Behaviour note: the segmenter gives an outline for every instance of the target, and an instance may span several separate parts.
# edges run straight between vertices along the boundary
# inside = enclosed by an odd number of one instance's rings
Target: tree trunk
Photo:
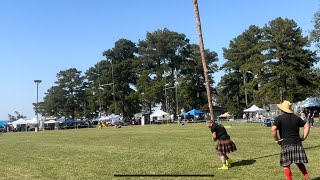
[[[196,22],[199,39],[199,43],[201,56],[204,73],[206,85],[207,98],[209,107],[211,120],[215,121],[214,120],[214,114],[212,100],[211,94],[211,90],[208,73],[207,64],[205,59],[204,46],[202,34],[200,17],[198,8],[198,4],[197,0],[192,0],[194,8],[194,10],[196,18]]]
[[[244,88],[245,98],[246,107],[248,107],[248,97],[246,88]],[[246,72],[243,72],[243,83],[245,87],[246,83],[246,79],[247,81]]]

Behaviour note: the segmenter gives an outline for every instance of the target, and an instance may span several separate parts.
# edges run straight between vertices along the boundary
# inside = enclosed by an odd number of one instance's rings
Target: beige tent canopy
[[[218,116],[219,117],[228,118],[232,116],[227,112],[225,113]]]

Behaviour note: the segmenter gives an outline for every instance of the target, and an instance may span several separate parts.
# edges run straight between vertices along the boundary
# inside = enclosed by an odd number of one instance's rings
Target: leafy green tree
[[[8,120],[9,122],[13,122],[13,121],[17,120],[16,117],[10,114],[8,114]]]
[[[225,74],[221,79],[218,85],[217,90],[218,97],[217,98],[217,104],[221,105],[223,108],[227,109],[228,112],[236,115],[240,115],[245,107],[245,105],[244,98],[241,98],[241,85],[243,84],[242,75],[241,73],[230,72],[230,73]]]
[[[9,114],[8,115],[9,122],[11,122],[17,120],[21,118],[25,118],[27,117],[21,114],[17,111],[13,112],[17,115],[16,116]]]
[[[312,70],[312,74],[316,75],[315,76],[315,78],[314,76],[315,82],[313,83],[320,84],[320,68],[313,68]],[[314,88],[313,95],[313,97],[320,97],[320,89],[318,88]]]
[[[36,103],[32,103],[34,111],[35,111],[35,116],[37,113],[38,110],[38,114],[44,114],[45,112],[44,107],[43,109],[44,103],[45,102],[38,102],[38,104]]]
[[[79,71],[75,68],[71,68],[57,73],[57,81],[55,82],[56,86],[53,86],[49,89],[44,98],[43,107],[43,112],[39,112],[43,115],[51,116],[51,115],[59,117],[62,116],[70,117],[74,118],[84,114],[79,112],[84,110],[81,109],[81,100],[80,102],[81,96],[80,89],[83,82],[83,78],[81,75],[81,71]]]
[[[311,41],[315,43],[319,52],[320,48],[320,10],[318,10],[314,15],[314,17],[312,21],[314,24],[314,28],[311,32],[310,37],[311,37]]]
[[[59,86],[53,86],[49,89],[48,89],[46,94],[44,98],[43,105],[43,112],[39,113],[44,116],[49,116],[60,117],[65,115],[64,112],[64,107],[66,99],[64,98],[67,96],[67,92],[63,90],[64,89]]]
[[[207,105],[207,98],[205,86],[205,80],[203,71],[199,46],[195,44],[191,44],[189,49],[190,53],[190,57],[185,59],[181,66],[178,80],[179,82],[179,88],[178,93],[181,105],[185,109],[191,109],[195,108],[200,109],[202,107]],[[205,58],[207,62],[209,78],[210,84],[212,88],[214,82],[212,78],[213,73],[217,72],[218,68],[216,63],[218,59],[217,57],[217,53],[206,48],[205,53]]]
[[[171,31],[166,28],[162,30],[157,30],[152,33],[148,32],[145,40],[139,41],[138,45],[138,49],[139,59],[141,63],[138,68],[142,70],[142,73],[149,73],[142,75],[143,79],[148,77],[153,80],[149,82],[153,84],[154,88],[149,88],[145,90],[150,91],[154,91],[156,87],[158,92],[151,101],[146,95],[142,97],[148,99],[143,99],[143,101],[151,103],[150,106],[155,103],[161,103],[163,107],[166,111],[170,110],[171,113],[176,112],[174,104],[176,104],[175,99],[177,98],[171,98],[169,106],[174,108],[169,108],[165,106],[165,99],[164,95],[165,87],[169,86],[171,87],[175,85],[176,79],[176,75],[179,74],[179,70],[181,65],[189,55],[188,52],[189,41],[184,34],[180,34],[176,32]],[[147,94],[149,92],[139,92],[142,94]],[[138,72],[138,78],[140,75]],[[169,97],[175,97],[174,95]]]
[[[316,87],[317,82],[313,66],[318,60],[315,53],[307,49],[309,45],[308,38],[302,36],[301,30],[293,20],[277,18],[261,29],[251,25],[248,29],[230,43],[229,49],[224,49],[224,56],[228,61],[221,67],[229,73],[222,78],[218,86],[219,100],[220,104],[225,104],[228,110],[231,109],[239,115],[244,108],[244,104],[256,104],[260,106],[272,103],[278,103],[286,99],[294,102],[299,101],[313,94]],[[227,96],[233,103],[225,103]],[[248,94],[248,98],[244,97]],[[238,90],[238,93],[234,93]]]
[[[75,68],[71,68],[64,71],[60,71],[57,75],[58,81],[54,83],[58,84],[58,85],[66,92],[64,108],[64,112],[66,116],[70,116],[73,118],[75,118],[76,113],[79,109],[80,104],[77,101],[78,95],[77,91],[81,85],[83,80],[83,78],[81,75],[81,71],[79,71]]]
[[[307,96],[312,95],[313,90],[311,89],[315,88],[314,74],[312,73],[311,69],[318,60],[316,53],[306,49],[310,45],[307,37],[303,37],[302,31],[293,20],[277,18],[264,27],[263,31],[265,47],[266,58],[264,62],[264,67],[261,69],[262,73],[260,80],[259,89],[257,93],[256,101],[262,101],[266,99],[271,103],[276,103],[284,100],[285,99],[295,102],[305,99]]]
[[[112,83],[111,71],[111,67],[109,62],[105,60],[103,60],[91,67],[85,72],[85,78],[87,85],[85,92],[87,105],[86,103],[86,109],[90,115],[94,117],[99,115],[99,112],[106,112],[108,107],[109,107],[112,102],[112,90],[109,86],[107,87],[103,85]]]
[[[139,74],[140,77],[138,78],[136,86],[139,97],[141,103],[142,109],[150,113],[152,112],[152,108],[155,107],[156,103],[160,101],[160,99],[156,99],[160,89],[164,86],[161,85],[163,84],[156,81],[148,75],[151,73],[147,70],[146,69],[143,73],[142,70]]]
[[[223,77],[218,85],[218,94],[220,94],[218,99],[218,103],[222,105],[232,113],[240,114],[243,109],[249,106],[253,100],[253,90],[257,88],[257,82],[254,81],[254,77],[260,73],[260,70],[263,66],[263,58],[261,40],[262,36],[260,28],[256,26],[251,26],[246,30],[242,34],[230,41],[229,48],[223,48],[223,54],[227,62],[222,65],[221,69],[225,70],[228,74]],[[229,101],[226,103],[227,99]]]
[[[78,105],[76,111],[77,114],[75,115],[78,117],[91,117],[92,119],[92,116],[90,116],[90,113],[87,108],[88,102],[88,95],[89,97],[88,88],[88,82],[83,81],[82,84],[75,89],[75,95],[76,93],[75,100],[76,104]]]
[[[135,55],[137,51],[136,44],[129,40],[123,39],[119,39],[115,44],[114,48],[108,50],[102,53],[110,63],[102,73],[102,80],[106,83],[114,83],[112,88],[114,88],[115,93],[116,103],[110,106],[110,110],[114,112],[121,112],[124,117],[132,117],[134,113],[137,113],[132,109],[140,109],[138,108],[131,108],[135,106],[139,106],[139,104],[135,104],[136,100],[132,99],[137,96],[130,95],[135,92],[132,87],[136,82],[137,78],[132,64],[136,60]]]

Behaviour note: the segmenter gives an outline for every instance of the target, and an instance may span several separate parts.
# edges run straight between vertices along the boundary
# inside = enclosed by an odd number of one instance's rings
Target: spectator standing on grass
[[[102,121],[99,121],[99,124],[101,130],[103,126]]]
[[[310,109],[308,116],[308,121],[310,126],[313,127],[314,123],[314,111],[311,111]]]
[[[217,169],[222,170],[227,170],[230,166],[231,168],[231,162],[227,154],[233,152],[237,150],[236,146],[230,138],[226,130],[223,126],[213,122],[214,121],[209,120],[208,122],[207,120],[207,127],[210,128],[210,129],[212,133],[212,140],[216,141],[217,140],[218,140],[218,144],[216,148],[217,153],[218,151],[218,156],[219,156],[223,164],[220,168]]]
[[[291,108],[291,104],[289,101],[285,101],[281,104],[277,104],[278,108],[284,113],[276,118],[272,127],[272,133],[273,137],[277,144],[281,146],[280,164],[283,168],[286,180],[292,180],[292,175],[290,167],[291,163],[295,163],[303,174],[305,180],[310,179],[307,171],[305,167],[304,163],[308,163],[307,157],[303,147],[302,142],[307,138],[309,134],[310,128],[309,124],[304,121],[299,117],[294,114]],[[299,130],[300,126],[304,128],[303,137],[300,139]],[[277,131],[279,131],[280,139],[278,136]]]
[[[300,118],[305,121],[306,117],[305,118],[305,114],[302,110],[300,113]]]

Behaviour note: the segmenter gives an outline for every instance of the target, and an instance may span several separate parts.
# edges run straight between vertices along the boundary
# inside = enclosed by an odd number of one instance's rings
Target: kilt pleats
[[[284,166],[288,166],[293,163],[308,163],[308,160],[306,154],[302,145],[298,144],[293,144],[295,145],[285,145],[281,147],[280,164],[280,165],[284,167]]]
[[[226,154],[229,153],[233,152],[237,150],[236,146],[232,140],[228,139],[226,140],[219,140],[218,144],[216,148],[216,150],[220,153]]]

